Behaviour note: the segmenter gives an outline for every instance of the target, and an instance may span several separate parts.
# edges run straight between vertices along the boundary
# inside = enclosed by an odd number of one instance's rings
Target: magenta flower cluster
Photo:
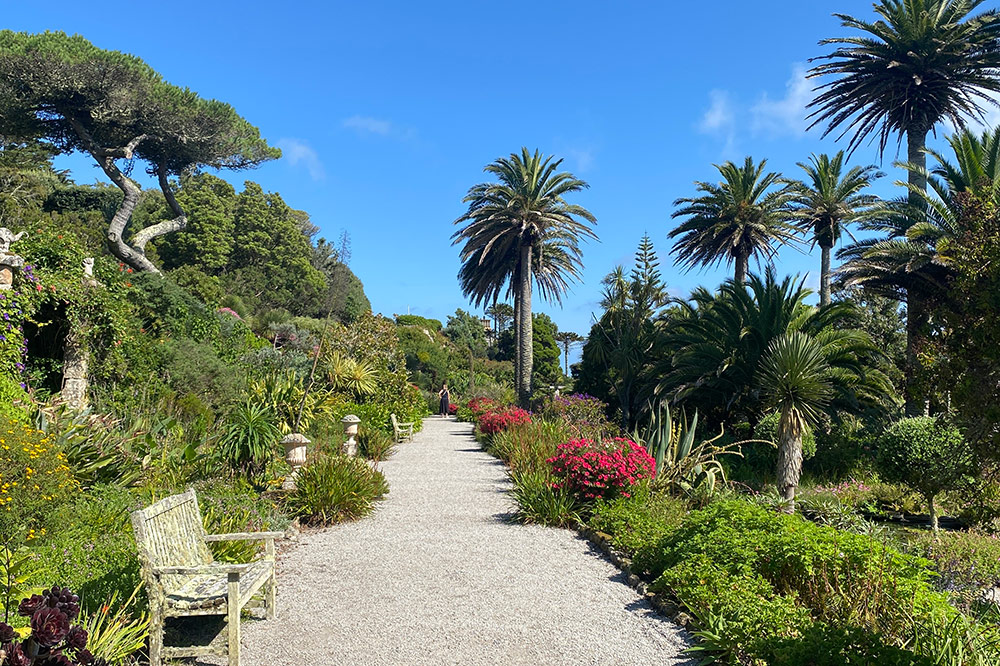
[[[598,442],[583,438],[572,440],[558,446],[556,455],[548,460],[558,481],[553,485],[558,488],[566,488],[584,499],[611,498],[618,496],[629,496],[629,489],[641,480],[652,478],[655,474],[655,461],[643,447],[628,439],[615,438]]]

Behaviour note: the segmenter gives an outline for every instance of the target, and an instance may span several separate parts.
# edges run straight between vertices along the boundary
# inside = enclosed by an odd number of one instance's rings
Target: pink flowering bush
[[[644,448],[632,441],[624,438],[615,438],[598,442],[587,439],[575,439],[558,446],[556,455],[547,460],[558,480],[555,486],[569,490],[586,500],[601,498],[609,499],[619,496],[628,497],[630,488],[643,479],[652,479],[655,474],[655,461]]]
[[[478,420],[478,426],[480,431],[487,435],[492,435],[504,431],[513,426],[531,423],[531,414],[527,411],[521,408],[513,407],[509,407],[483,413]]]

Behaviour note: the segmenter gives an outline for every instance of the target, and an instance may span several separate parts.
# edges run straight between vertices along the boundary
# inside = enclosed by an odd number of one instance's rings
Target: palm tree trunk
[[[741,285],[745,284],[748,267],[748,261],[749,257],[741,254],[735,258],[735,270],[734,279],[736,283]]]
[[[829,306],[831,302],[831,288],[830,284],[831,264],[831,246],[821,245],[821,264],[820,287],[820,306],[823,307]]]
[[[533,357],[533,340],[531,304],[532,247],[526,243],[520,250],[520,263],[518,279],[519,305],[520,318],[518,323],[519,329],[519,336],[517,352],[517,366],[519,370],[518,385],[518,399],[522,407],[528,408],[530,404]]]
[[[917,294],[907,293],[907,300],[906,344],[905,391],[905,413],[912,416],[919,414],[922,408],[923,396],[917,384],[919,365],[917,353],[921,345],[926,314],[922,300]],[[919,167],[921,172],[908,169],[908,182],[911,187],[925,192],[927,188],[927,179],[923,171],[926,167],[926,155],[924,151],[926,142],[927,130],[912,127],[907,133],[908,162]],[[925,202],[917,193],[910,191],[907,198],[910,205],[920,209],[926,208]]]
[[[521,299],[518,287],[514,300],[515,311],[514,324],[514,347],[512,360],[515,370],[515,379],[514,388],[516,393],[521,381],[521,369],[518,362],[518,351],[522,346],[521,335],[522,331],[520,326],[521,316],[520,307]]]
[[[791,410],[784,410],[779,421],[778,434],[779,446],[776,475],[779,495],[786,501],[785,512],[794,513],[794,500],[802,469],[802,450],[803,424],[799,415]]]

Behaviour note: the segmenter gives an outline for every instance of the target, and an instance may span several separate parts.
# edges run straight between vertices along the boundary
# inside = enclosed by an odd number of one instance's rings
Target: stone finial
[[[4,227],[0,227],[0,256],[7,255],[11,255],[10,249],[10,245],[15,242],[19,241],[22,237],[26,235],[26,232],[22,231],[16,234]]]

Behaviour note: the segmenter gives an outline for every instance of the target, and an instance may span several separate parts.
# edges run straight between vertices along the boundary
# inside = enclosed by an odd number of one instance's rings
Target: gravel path
[[[467,665],[549,664],[596,665],[679,664],[688,640],[683,630],[655,613],[622,579],[620,572],[571,531],[513,524],[504,520],[511,507],[503,465],[479,449],[468,424],[431,416],[412,444],[404,444],[382,468],[390,483],[390,493],[371,518],[307,535],[279,563],[279,618],[270,622],[245,622],[243,663],[249,666],[462,664]]]

